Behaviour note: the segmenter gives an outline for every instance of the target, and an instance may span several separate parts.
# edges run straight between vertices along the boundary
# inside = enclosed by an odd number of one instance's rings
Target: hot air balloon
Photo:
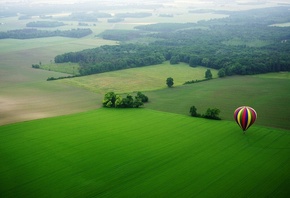
[[[257,113],[256,112],[252,107],[246,106],[240,106],[242,107],[238,107],[234,112],[234,119],[235,119],[237,123],[241,128],[244,132],[254,123],[257,117]]]

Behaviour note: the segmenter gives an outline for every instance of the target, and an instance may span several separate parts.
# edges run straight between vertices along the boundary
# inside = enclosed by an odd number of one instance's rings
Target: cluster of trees
[[[220,110],[216,108],[208,108],[204,114],[201,114],[197,113],[197,108],[195,106],[191,106],[190,110],[189,112],[192,117],[200,117],[208,119],[221,120],[221,118],[219,116]]]
[[[29,39],[34,38],[51,37],[58,36],[76,38],[80,38],[88,35],[92,33],[92,30],[90,29],[82,29],[78,28],[78,29],[67,30],[59,31],[61,30],[49,31],[45,30],[29,29],[24,29],[12,30],[5,32],[0,32],[0,39],[5,39],[9,38],[18,39]]]
[[[186,63],[193,67],[198,66],[203,66],[220,70],[218,76],[245,75],[271,72],[286,71],[290,71],[290,27],[278,27],[270,26],[270,24],[290,20],[288,8],[281,7],[250,11],[232,12],[226,12],[231,16],[224,19],[218,19],[196,23],[181,23],[153,24],[135,27],[141,32],[135,31],[109,31],[102,34],[103,38],[122,41],[124,42],[134,38],[145,38],[152,42],[148,44],[127,44],[123,43],[118,46],[103,46],[98,48],[71,53],[66,53],[55,57],[55,63],[70,62],[76,62],[80,64],[80,74],[84,75],[128,68],[159,64],[166,60],[170,61],[171,64]]]
[[[124,98],[120,95],[113,92],[109,92],[105,94],[105,95],[102,103],[104,107],[111,108],[137,108],[141,106],[146,102],[148,102],[148,97],[142,93],[141,92],[137,92],[136,96],[134,98],[132,95],[128,94]]]
[[[49,27],[55,27],[64,26],[65,24],[65,23],[57,21],[37,21],[33,22],[30,22],[26,24],[26,27],[46,27],[44,28]]]

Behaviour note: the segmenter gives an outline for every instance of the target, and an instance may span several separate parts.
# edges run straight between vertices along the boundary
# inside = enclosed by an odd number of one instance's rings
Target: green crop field
[[[84,113],[38,120],[1,126],[0,141],[0,197],[226,197],[289,197],[290,173],[289,167],[290,159],[290,133],[287,131],[254,125],[244,135],[234,121],[213,121],[175,114],[143,109],[101,109]]]

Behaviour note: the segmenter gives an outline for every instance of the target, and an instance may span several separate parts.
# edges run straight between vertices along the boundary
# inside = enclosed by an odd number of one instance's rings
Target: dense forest
[[[121,45],[115,46],[103,46],[98,48],[62,54],[55,57],[55,63],[70,62],[76,62],[80,64],[80,74],[84,75],[128,68],[159,64],[166,60],[173,64],[184,62],[193,67],[198,66],[205,66],[211,68],[219,69],[219,75],[220,77],[238,74],[243,75],[282,71],[290,71],[290,27],[281,27],[271,26],[272,24],[279,23],[290,22],[290,12],[288,7],[277,7],[273,8],[259,9],[247,11],[234,12],[218,11],[221,13],[228,14],[229,17],[222,19],[217,19],[195,23],[178,23],[154,24],[136,27],[137,30],[131,31],[108,31],[101,34],[103,38],[114,40],[123,41]],[[137,42],[140,38],[144,39],[153,40],[145,44],[141,44]]]
[[[159,64],[165,61],[164,54],[159,50],[155,51],[154,46],[149,46],[133,44],[123,44],[125,45],[109,46],[103,46],[96,48],[92,49],[84,50],[80,52],[72,52],[61,55],[55,56],[55,62],[58,63],[71,62],[75,62],[80,64],[80,74],[85,75],[110,71],[136,67],[147,66],[152,65]]]
[[[0,32],[0,39],[5,39],[9,38],[18,39],[29,39],[34,38],[51,37],[58,36],[76,38],[80,38],[88,35],[92,33],[92,30],[87,28],[86,29],[82,29],[78,28],[79,29],[65,30],[61,31],[61,30],[50,31],[44,30],[30,29],[26,29],[12,30],[5,32]]]
[[[116,30],[112,29],[110,30],[106,30],[102,33],[97,36],[101,36],[104,39],[108,40],[125,41],[131,40],[133,39],[137,39],[141,37],[146,32],[140,31],[134,30],[136,31],[128,30]]]

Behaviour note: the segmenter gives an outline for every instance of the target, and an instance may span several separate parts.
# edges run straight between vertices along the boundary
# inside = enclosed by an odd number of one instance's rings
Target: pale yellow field
[[[187,65],[188,64],[181,63],[177,65],[172,65],[168,62],[159,65],[128,69],[124,70],[104,73],[74,78],[59,80],[59,82],[79,87],[81,87],[94,92],[103,94],[109,91],[113,91],[117,93],[122,93],[138,91],[146,91],[167,88],[166,79],[171,76],[174,80],[174,86],[181,86],[184,82],[198,79],[199,80],[203,79],[207,68],[201,67],[194,68]],[[217,70],[211,69],[213,77],[217,77]]]

